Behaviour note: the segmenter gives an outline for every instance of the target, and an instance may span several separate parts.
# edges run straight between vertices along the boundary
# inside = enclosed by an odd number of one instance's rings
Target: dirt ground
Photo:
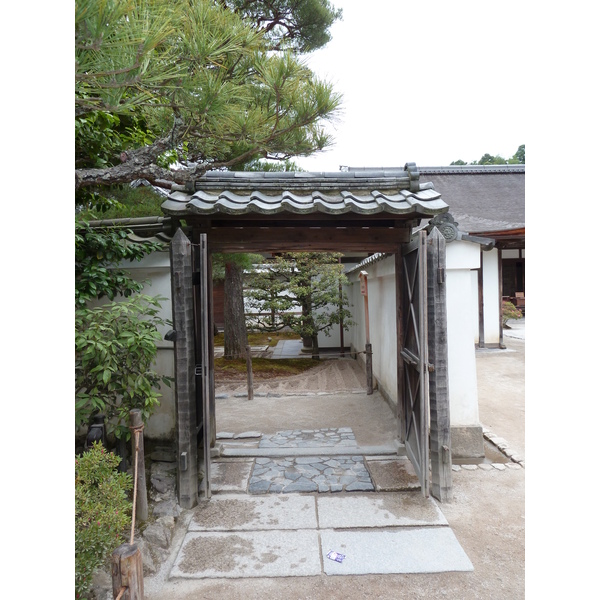
[[[412,599],[441,597],[456,600],[517,600],[525,597],[525,469],[487,470],[453,470],[453,500],[439,506],[474,567],[474,572],[434,574],[343,576],[185,581],[169,587],[169,600],[229,599],[258,600],[287,598],[291,600],[372,599]],[[356,429],[359,443],[382,443],[382,439],[393,434],[392,411],[377,392],[369,397],[357,394],[351,423],[347,422],[350,415],[337,410],[335,396],[319,396],[324,391],[339,392],[342,385],[346,392],[364,388],[363,375],[356,363],[342,364],[342,378],[327,378],[337,366],[326,362],[311,377],[300,376],[297,382],[272,381],[257,385],[255,393],[280,392],[281,398],[257,397],[251,403],[245,398],[227,396],[217,400],[217,429],[233,431],[256,429],[265,433],[294,426],[311,428],[317,420],[323,426],[351,426]],[[477,362],[481,423],[503,438],[524,457],[525,449],[524,341],[506,338],[507,351],[477,351]],[[244,388],[217,387],[217,393],[242,393]],[[292,400],[286,395],[294,390],[306,395]]]

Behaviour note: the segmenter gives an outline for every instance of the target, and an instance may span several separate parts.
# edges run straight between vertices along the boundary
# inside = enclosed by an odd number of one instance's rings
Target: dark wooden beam
[[[214,252],[246,252],[261,251],[265,252],[298,251],[355,251],[378,252],[395,252],[400,244],[409,241],[410,229],[364,228],[287,228],[245,227],[243,228],[201,228],[195,231],[207,234],[210,250]]]

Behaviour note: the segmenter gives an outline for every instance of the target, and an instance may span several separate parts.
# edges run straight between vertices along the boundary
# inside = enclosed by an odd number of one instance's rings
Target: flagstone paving
[[[362,491],[374,491],[374,486],[362,456],[308,456],[306,457],[274,458],[257,458],[249,481],[248,491],[252,494],[279,493]]]

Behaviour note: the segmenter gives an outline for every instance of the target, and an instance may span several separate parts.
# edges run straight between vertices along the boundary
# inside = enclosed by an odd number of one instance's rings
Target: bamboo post
[[[125,543],[115,549],[111,557],[111,568],[112,576],[113,598],[119,598],[122,600],[144,600],[143,571],[143,564],[141,552],[136,544],[129,544]]]
[[[246,347],[246,356],[247,374],[248,396],[248,400],[253,400],[254,391],[253,390],[253,378],[252,365],[251,348],[248,344]]]
[[[130,418],[130,428],[132,432],[132,454],[134,467],[136,475],[137,495],[135,506],[137,521],[146,521],[148,518],[148,506],[146,482],[143,434],[144,428],[140,409],[134,409],[129,412]]]

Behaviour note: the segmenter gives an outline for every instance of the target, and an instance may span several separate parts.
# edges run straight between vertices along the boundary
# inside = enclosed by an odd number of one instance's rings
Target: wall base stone
[[[483,431],[481,425],[471,425],[469,426],[451,426],[451,448],[452,458],[462,459],[469,458],[484,458]]]

